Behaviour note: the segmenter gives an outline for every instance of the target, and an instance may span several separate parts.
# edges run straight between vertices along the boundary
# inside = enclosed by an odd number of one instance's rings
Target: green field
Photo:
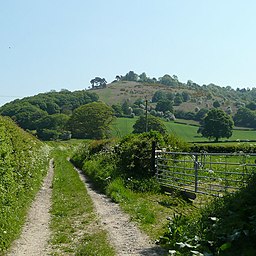
[[[132,133],[133,129],[133,127],[132,127],[137,119],[138,118],[118,118],[113,122],[112,127],[112,135],[115,137],[122,137],[128,134]]]
[[[164,122],[169,133],[173,133],[182,138],[186,141],[190,142],[194,141],[196,142],[203,141],[207,141],[207,139],[200,136],[197,132],[198,127],[190,125],[171,122]],[[121,137],[126,135],[132,133],[133,129],[132,127],[137,119],[135,118],[117,118],[113,124],[112,135],[116,137]],[[229,141],[240,140],[256,140],[256,131],[250,130],[247,131],[243,130],[234,130],[231,138],[229,138]],[[225,140],[227,139],[222,139]]]

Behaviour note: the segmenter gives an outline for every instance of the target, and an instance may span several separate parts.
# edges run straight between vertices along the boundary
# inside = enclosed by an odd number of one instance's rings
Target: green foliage
[[[121,80],[130,81],[137,81],[138,79],[138,74],[137,74],[133,71],[129,71],[126,75],[121,78]]]
[[[166,93],[161,90],[159,90],[155,92],[152,98],[152,102],[157,102],[161,100],[165,100],[166,98]]]
[[[115,104],[111,106],[113,107],[112,108],[114,112],[114,115],[117,117],[122,117],[123,116],[123,112],[122,108],[120,104]]]
[[[151,163],[152,142],[155,141],[160,148],[165,146],[169,149],[181,150],[185,148],[186,144],[174,136],[164,136],[156,132],[150,132],[137,135],[130,135],[120,140],[119,142],[115,140],[111,140],[93,141],[82,146],[77,151],[72,158],[73,163],[83,169],[97,185],[100,189],[104,190],[108,185],[112,181],[119,177],[122,178],[126,187],[132,190],[144,192],[147,191],[156,191],[160,189],[152,178],[154,174],[151,167],[152,161]]]
[[[101,102],[94,102],[80,107],[75,110],[68,123],[68,127],[72,133],[73,137],[78,138],[92,138],[97,139],[106,138],[109,134],[110,129],[110,125],[113,120],[113,112],[112,108]]]
[[[151,165],[151,159],[152,141],[156,142],[157,146],[160,148],[166,147],[170,149],[183,150],[186,144],[172,135],[170,136],[164,136],[157,132],[152,131],[148,133],[144,133],[136,135],[131,135],[127,136],[120,141],[119,145],[116,150],[118,157],[118,165],[125,175],[126,178],[134,177],[143,179],[148,178],[153,176]]]
[[[202,127],[200,127],[199,131],[202,135],[202,136],[210,139],[214,137],[216,142],[220,138],[224,138],[224,137],[228,138],[232,136],[232,129],[234,125],[232,118],[228,115],[222,110],[220,109],[211,109],[207,114],[203,121],[203,123]]]
[[[162,84],[173,87],[178,87],[180,83],[177,78],[176,76],[171,77],[170,75],[166,74],[164,76],[159,78],[159,82]]]
[[[151,115],[148,115],[147,118],[143,115],[138,118],[133,126],[134,131],[132,132],[135,133],[142,133],[146,131],[146,124],[147,126],[147,130],[150,131],[157,131],[161,133],[161,134],[165,134],[166,133],[166,129],[164,123],[158,118]],[[147,121],[147,125],[146,123]]]
[[[190,100],[191,98],[190,94],[186,91],[183,91],[181,95],[182,95],[183,101],[184,102],[186,102]]]
[[[8,118],[0,117],[0,181],[0,249],[0,253],[8,248],[13,240],[18,236],[25,218],[27,210],[34,196],[38,190],[43,177],[46,173],[49,148],[44,145],[33,137],[19,128]]]
[[[174,99],[174,104],[175,106],[179,106],[183,101],[183,98],[181,94],[180,93],[176,93]]]
[[[95,88],[97,89],[106,88],[107,82],[105,79],[105,78],[96,77],[89,82],[92,84],[92,88],[95,89]]]
[[[172,101],[171,101],[167,99],[164,99],[160,100],[157,102],[155,110],[158,111],[166,112],[168,111],[173,112],[173,106]]]
[[[107,186],[106,193],[114,202],[119,203],[127,201],[134,197],[131,190],[125,188],[125,184],[123,179],[119,177],[118,177],[115,179]]]
[[[220,104],[218,100],[215,100],[213,103],[213,107],[216,108],[220,107]]]
[[[177,121],[173,122],[168,121],[168,122],[164,121],[165,126],[168,134],[174,134],[179,137],[188,142],[200,142],[207,140],[203,137],[198,135],[197,132],[198,128],[198,124],[196,123],[189,122],[185,120],[180,120],[176,119]],[[132,127],[137,119],[137,117],[133,118],[135,119],[129,118],[118,118],[113,122],[112,127],[112,137],[122,137],[132,133],[133,129]],[[229,139],[232,143],[237,144],[248,141],[249,142],[255,140],[255,131],[251,130],[238,130],[233,130],[232,135]],[[225,146],[229,142],[225,140]]]
[[[33,130],[37,128],[36,124],[37,120],[38,120],[46,116],[47,116],[47,112],[33,105],[32,106],[29,102],[25,102],[23,103],[15,103],[13,104],[9,103],[9,105],[4,106],[0,109],[2,109],[1,114],[5,116],[10,116],[18,125],[24,129],[28,129]]]
[[[250,103],[246,104],[246,108],[250,109],[251,110],[256,110],[256,102],[248,102]]]
[[[18,125],[24,129],[31,130],[35,130],[39,131],[39,134],[48,134],[42,137],[47,137],[51,134],[48,132],[43,132],[42,129],[53,130],[57,131],[52,133],[54,138],[56,136],[56,132],[62,134],[64,129],[63,127],[68,118],[63,114],[71,115],[73,110],[82,105],[93,102],[98,100],[98,96],[94,93],[92,93],[85,91],[77,91],[71,92],[67,90],[63,90],[59,92],[52,91],[48,93],[44,93],[31,97],[24,98],[20,100],[16,100],[12,102],[6,104],[0,108],[0,114],[2,115],[11,117]]]
[[[127,100],[125,100],[122,105],[121,108],[125,116],[126,115],[131,115],[131,106]]]
[[[40,119],[36,122],[37,124],[37,135],[40,139],[45,140],[51,140],[51,139],[55,140],[64,138],[66,136],[64,135],[68,133],[69,132],[65,131],[67,122],[68,122],[69,118],[67,115],[63,114],[51,114],[53,115],[48,115]],[[68,136],[67,139],[69,138]]]
[[[205,117],[209,110],[205,108],[200,109],[197,113],[196,112],[195,119],[196,121],[200,121],[201,122]]]
[[[256,128],[256,111],[251,110],[247,108],[239,108],[237,112],[234,116],[234,119],[235,125],[240,126],[247,127]]]
[[[231,143],[221,144],[216,143],[212,144],[195,144],[192,146],[191,147],[191,152],[203,152],[203,151],[211,153],[232,153],[236,152],[251,153],[256,153],[256,144],[242,143],[235,143],[229,144]]]
[[[136,135],[131,135],[127,136],[120,141],[119,145],[116,150],[118,158],[118,167],[124,174],[126,178],[133,177],[137,177],[135,178],[141,177],[145,178],[146,177],[151,177],[155,174],[151,170],[151,161],[150,161],[152,145],[152,141],[156,141],[160,147],[164,145],[164,140],[162,135],[156,132],[151,132],[149,133],[144,133]]]

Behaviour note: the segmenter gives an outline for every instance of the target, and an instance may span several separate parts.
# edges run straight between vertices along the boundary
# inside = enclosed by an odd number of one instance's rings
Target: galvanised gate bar
[[[246,185],[248,179],[252,173],[256,171],[256,154],[249,154],[241,152],[237,153],[196,153],[174,152],[167,152],[164,150],[155,150],[155,160],[156,176],[160,184],[165,187],[173,188],[185,191],[204,194],[221,197],[226,193],[233,192]]]

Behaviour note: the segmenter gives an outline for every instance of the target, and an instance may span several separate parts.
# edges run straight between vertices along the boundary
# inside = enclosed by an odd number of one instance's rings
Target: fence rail
[[[234,153],[197,153],[175,152],[166,152],[163,150],[155,150],[155,166],[157,179],[161,185],[186,191],[221,197],[226,193],[235,191],[246,185],[249,177],[252,173],[256,171],[256,154]]]

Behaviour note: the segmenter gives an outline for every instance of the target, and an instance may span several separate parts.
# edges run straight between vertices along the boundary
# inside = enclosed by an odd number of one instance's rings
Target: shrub
[[[117,154],[118,158],[117,163],[119,170],[122,170],[123,175],[127,178],[132,176],[137,178],[140,177],[151,177],[155,174],[151,170],[151,161],[150,161],[152,146],[152,141],[156,141],[159,146],[164,146],[164,140],[162,135],[156,132],[150,132],[148,133],[144,133],[136,135],[129,135],[124,138],[120,141],[119,145],[116,149]]]

